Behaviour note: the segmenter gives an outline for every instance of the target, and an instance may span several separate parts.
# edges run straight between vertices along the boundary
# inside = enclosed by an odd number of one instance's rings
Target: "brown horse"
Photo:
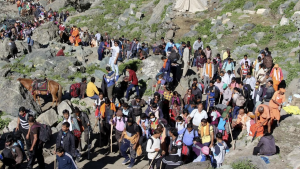
[[[49,90],[52,96],[52,108],[55,101],[57,107],[57,104],[61,102],[62,94],[62,86],[58,83],[52,80],[48,80],[48,92]],[[32,86],[33,80],[29,79],[21,78],[16,79],[29,91],[32,92]],[[39,97],[36,95],[40,94],[42,95],[46,95],[49,93],[46,91],[39,91],[35,90],[33,94],[34,99],[36,102],[36,97],[38,97],[38,100],[40,106]],[[58,92],[58,98],[56,95]]]

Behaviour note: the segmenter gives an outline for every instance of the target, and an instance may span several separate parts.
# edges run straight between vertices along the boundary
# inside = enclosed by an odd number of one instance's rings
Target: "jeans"
[[[239,106],[235,106],[233,111],[232,114],[233,118],[236,119],[239,113],[240,107]]]
[[[88,98],[90,98],[95,100],[99,99],[99,96],[95,94],[94,96]]]
[[[123,139],[121,142],[121,148],[120,146],[121,155],[126,159],[130,159],[130,163],[133,164],[134,164],[136,155],[136,151],[133,148],[134,145],[130,143],[130,141],[126,139]],[[130,158],[126,152],[129,147],[130,147]]]
[[[132,58],[133,58],[137,56],[137,50],[133,50],[132,53],[131,59]]]
[[[138,97],[139,95],[139,86],[138,85],[130,84],[131,85],[127,88],[126,95],[127,100],[129,97],[129,92],[134,86],[137,94]]]
[[[118,66],[117,64],[114,64],[115,58],[111,57],[109,61],[109,65],[111,66],[113,72],[114,71],[116,74],[117,77],[119,75],[119,71]]]

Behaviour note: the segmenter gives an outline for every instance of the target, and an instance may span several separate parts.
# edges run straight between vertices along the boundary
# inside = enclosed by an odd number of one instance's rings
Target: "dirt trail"
[[[195,18],[197,17],[189,18],[188,18],[180,16],[181,17],[176,17],[173,21],[173,23],[180,27],[180,29],[175,32],[175,36],[174,39],[177,40],[181,38],[184,34],[189,32],[190,31],[190,27],[193,25],[194,25],[202,20],[201,18]]]

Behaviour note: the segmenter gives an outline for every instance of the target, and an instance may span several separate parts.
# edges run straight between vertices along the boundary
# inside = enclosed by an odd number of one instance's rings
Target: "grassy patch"
[[[289,7],[284,11],[284,15],[285,14],[287,18],[289,18],[294,14],[294,10],[293,9],[296,4],[293,2],[292,1],[289,5]]]
[[[156,0],[152,3],[155,5],[157,5],[160,1],[161,0]]]
[[[167,9],[172,3],[169,4],[164,6],[164,9],[161,15],[161,19],[162,19],[166,16],[167,10]]]
[[[73,80],[78,77],[78,78],[82,78],[82,73],[81,72],[77,72],[73,74],[74,75],[68,76],[68,78],[69,80]]]
[[[262,5],[257,5],[254,10],[257,11],[259,9],[266,8]]]
[[[63,11],[75,12],[77,10],[73,7],[62,7],[64,8],[60,8],[58,12],[61,13],[59,12]]]
[[[100,70],[100,68],[99,67],[95,65],[91,65],[91,66],[86,67],[86,73],[91,74],[89,75],[94,74],[95,70]]]
[[[74,99],[74,101],[73,99],[71,103],[74,104],[79,105],[79,101],[81,100],[78,99]]]
[[[271,8],[271,13],[275,14],[276,12],[277,14],[278,7],[286,1],[287,0],[277,0],[273,2],[269,5],[270,10]]]
[[[150,90],[146,90],[144,93],[144,96],[152,96],[153,93],[152,90],[148,89]]]
[[[1,131],[4,127],[8,126],[9,122],[10,124],[11,119],[8,118],[4,119],[4,120],[0,118],[0,127]],[[4,115],[6,115],[6,113],[2,111],[0,111],[0,117]]]
[[[231,164],[232,169],[259,169],[254,165],[248,160],[249,161],[241,161]]]
[[[152,33],[155,32],[159,31],[158,30],[158,23],[153,23],[155,24],[152,24],[150,29]]]
[[[132,60],[130,61],[129,61],[125,63],[120,65],[119,68],[119,72],[123,72],[124,68],[127,66],[129,66],[129,68],[135,71],[137,71],[140,67],[142,63],[142,61],[138,60]]]

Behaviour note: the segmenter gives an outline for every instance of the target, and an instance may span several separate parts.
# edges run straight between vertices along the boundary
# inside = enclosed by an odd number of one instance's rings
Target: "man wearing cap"
[[[231,90],[228,86],[228,85],[224,83],[222,89],[223,87],[223,99],[222,104],[223,104],[228,106],[231,100],[232,95],[232,91]]]
[[[257,123],[261,125],[262,126],[268,125],[268,131],[270,134],[271,130],[271,121],[270,110],[269,106],[262,104],[260,105],[259,105],[255,111],[255,123]]]
[[[282,107],[282,105],[285,101],[285,89],[281,88],[279,90],[275,92],[272,98],[269,103],[271,119],[272,123],[275,118],[277,120],[277,124],[279,127],[280,115],[280,111]]]
[[[275,64],[270,74],[271,79],[272,77],[273,82],[273,86],[275,91],[279,90],[278,89],[278,86],[283,79],[283,75],[282,70],[279,66],[278,64]]]

